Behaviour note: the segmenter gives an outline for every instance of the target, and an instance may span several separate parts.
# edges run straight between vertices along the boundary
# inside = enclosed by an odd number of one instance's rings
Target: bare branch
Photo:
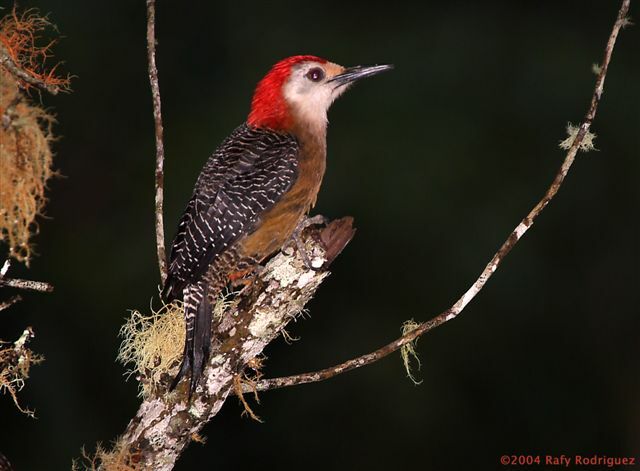
[[[54,288],[51,284],[44,282],[11,278],[7,278],[6,275],[11,265],[11,259],[6,259],[0,271],[0,286],[4,286],[14,288],[28,290],[43,292],[53,292]],[[11,305],[21,300],[18,295],[18,299],[12,298],[6,302],[1,304],[0,310],[5,309]]]
[[[163,285],[167,276],[167,266],[165,246],[163,215],[164,156],[163,129],[161,109],[161,101],[155,55],[156,42],[155,37],[155,0],[147,0],[147,32],[148,66],[149,79],[152,93],[155,128],[156,158],[155,181],[155,202],[156,236],[157,253],[160,275]]]
[[[375,362],[399,349],[429,331],[457,317],[482,289],[512,249],[532,225],[543,210],[556,195],[572,165],[583,141],[588,134],[603,92],[604,83],[618,33],[628,22],[627,15],[631,0],[623,0],[604,52],[604,58],[600,67],[589,109],[586,114],[560,168],[547,192],[538,203],[510,234],[474,283],[453,306],[432,319],[421,324],[409,333],[372,352],[319,371],[278,378],[260,380],[251,390],[256,389],[260,391],[322,381],[346,372]]]
[[[0,286],[3,286],[27,290],[43,292],[53,292],[54,288],[50,283],[38,281],[0,277]]]

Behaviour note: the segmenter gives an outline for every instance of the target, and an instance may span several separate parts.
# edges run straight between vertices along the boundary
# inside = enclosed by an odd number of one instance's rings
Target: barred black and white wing
[[[293,136],[243,125],[235,130],[221,145],[206,163],[197,181],[193,195],[180,221],[177,234],[172,246],[167,281],[163,292],[168,301],[181,298],[185,285],[199,281],[213,261],[242,235],[251,233],[261,214],[271,208],[293,184],[297,176],[297,157],[299,150],[298,142]]]
[[[233,244],[255,230],[262,214],[272,208],[294,184],[298,174],[298,141],[290,135],[242,125],[231,134],[207,161],[196,183],[195,189],[178,226],[178,232],[172,245],[168,274],[163,293],[168,302],[178,299],[183,300],[186,326],[185,344],[181,367],[173,382],[172,389],[186,374],[191,373],[190,394],[194,392],[207,360],[211,343],[211,314],[210,295],[215,296],[226,284],[229,269],[233,269],[239,260]],[[207,273],[211,269],[215,274]]]

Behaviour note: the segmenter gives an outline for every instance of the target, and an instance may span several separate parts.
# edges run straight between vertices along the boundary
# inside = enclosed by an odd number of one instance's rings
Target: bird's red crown
[[[283,87],[290,75],[292,67],[297,64],[302,62],[311,61],[324,64],[328,60],[312,55],[297,55],[282,60],[275,64],[262,80],[258,84],[253,95],[251,110],[247,121],[251,126],[258,127],[269,128],[275,130],[286,130],[291,128],[293,119],[288,106],[283,95]]]

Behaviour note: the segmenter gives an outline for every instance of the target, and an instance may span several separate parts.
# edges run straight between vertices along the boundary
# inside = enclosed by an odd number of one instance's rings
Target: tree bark
[[[125,455],[127,463],[137,469],[171,470],[179,456],[202,427],[218,413],[229,395],[234,393],[234,382],[244,370],[248,362],[260,355],[268,344],[281,334],[286,325],[297,317],[329,273],[328,266],[352,238],[354,231],[350,217],[331,222],[325,227],[312,226],[305,230],[303,239],[309,259],[313,268],[305,266],[302,256],[296,251],[291,255],[280,253],[270,261],[260,275],[238,295],[232,305],[214,325],[212,355],[205,370],[200,385],[189,403],[187,382],[182,382],[172,394],[166,388],[143,400],[137,413],[116,445],[119,454]],[[171,378],[167,378],[166,384],[170,384]]]

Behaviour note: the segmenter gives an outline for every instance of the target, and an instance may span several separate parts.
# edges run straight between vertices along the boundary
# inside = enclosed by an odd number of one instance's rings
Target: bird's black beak
[[[385,71],[393,69],[393,65],[377,65],[373,66],[356,66],[347,68],[341,73],[330,79],[327,83],[333,83],[336,88],[353,83],[358,80],[375,75]]]

